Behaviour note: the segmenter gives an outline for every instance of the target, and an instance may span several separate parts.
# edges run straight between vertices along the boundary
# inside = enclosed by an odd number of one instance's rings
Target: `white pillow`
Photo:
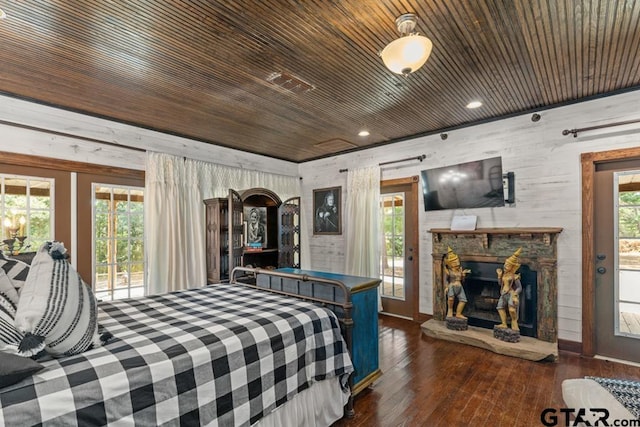
[[[66,250],[61,242],[47,242],[37,252],[31,264],[27,279],[21,292],[15,319],[15,327],[25,335],[18,348],[21,356],[34,356],[44,349],[53,356],[58,357],[80,353],[100,344],[98,332],[96,299],[91,289],[67,261]]]
[[[15,354],[18,352],[18,346],[24,336],[17,329],[14,324],[15,315],[18,302],[18,294],[9,278],[3,269],[0,268],[0,351]]]

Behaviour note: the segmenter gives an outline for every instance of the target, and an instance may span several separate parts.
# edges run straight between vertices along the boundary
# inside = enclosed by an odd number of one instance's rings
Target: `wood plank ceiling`
[[[640,87],[640,1],[622,0],[440,0],[302,1],[266,0],[262,1],[54,0],[0,0],[0,7],[8,16],[0,22],[0,92],[5,94],[233,148],[298,162],[471,124]],[[388,72],[377,53],[398,36],[394,19],[406,11],[418,14],[417,31],[433,40],[434,50],[424,67],[406,78]],[[310,91],[292,91],[276,85],[280,74],[292,76],[313,87]],[[464,106],[476,98],[485,104],[474,111]],[[368,137],[356,136],[362,128],[371,132]]]

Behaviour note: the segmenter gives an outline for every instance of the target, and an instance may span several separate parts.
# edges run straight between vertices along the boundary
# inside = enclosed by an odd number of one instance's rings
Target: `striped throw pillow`
[[[61,242],[47,242],[37,252],[31,264],[28,277],[21,292],[15,319],[15,327],[25,335],[18,348],[21,356],[35,356],[43,349],[55,357],[67,356],[80,353],[100,344],[98,332],[96,299],[91,289],[81,278],[67,260],[66,250]]]
[[[17,353],[19,344],[22,340],[24,335],[18,331],[14,324],[15,317],[18,301],[18,295],[12,283],[6,273],[0,267],[0,351],[13,354]]]
[[[7,275],[18,293],[19,294],[25,282],[29,272],[29,264],[22,261],[11,258],[6,256],[0,252],[0,267]]]

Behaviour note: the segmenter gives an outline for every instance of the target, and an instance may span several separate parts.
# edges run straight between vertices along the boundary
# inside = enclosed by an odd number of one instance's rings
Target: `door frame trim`
[[[398,185],[411,185],[411,193],[414,197],[413,201],[418,210],[416,213],[416,232],[414,236],[411,236],[411,244],[414,249],[413,253],[414,261],[412,264],[412,274],[414,279],[412,309],[412,317],[413,321],[424,322],[428,316],[420,314],[419,310],[420,292],[419,267],[420,262],[419,245],[419,232],[420,228],[419,219],[419,190],[418,186],[419,182],[419,176],[415,175],[410,177],[382,180],[380,182],[380,187]]]
[[[586,356],[595,356],[595,351],[595,279],[594,238],[595,234],[594,223],[594,188],[595,170],[597,164],[623,160],[640,159],[640,147],[620,149],[598,152],[581,153],[582,189],[582,354]]]

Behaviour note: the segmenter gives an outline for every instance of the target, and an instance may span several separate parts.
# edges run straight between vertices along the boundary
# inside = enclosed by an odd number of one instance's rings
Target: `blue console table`
[[[378,287],[381,279],[290,268],[282,268],[275,271],[289,274],[300,275],[306,279],[272,276],[265,274],[258,274],[256,280],[256,286],[279,290],[304,296],[305,292],[314,293],[306,296],[320,297],[329,301],[335,301],[342,296],[336,296],[334,288],[330,291],[322,282],[314,283],[314,278],[334,280],[343,283],[350,294],[351,301],[353,306],[351,315],[353,322],[353,327],[351,333],[351,356],[355,369],[353,381],[352,394],[356,395],[380,377],[382,373],[379,368],[378,302]],[[333,309],[338,318],[342,319],[342,310],[338,307]]]

